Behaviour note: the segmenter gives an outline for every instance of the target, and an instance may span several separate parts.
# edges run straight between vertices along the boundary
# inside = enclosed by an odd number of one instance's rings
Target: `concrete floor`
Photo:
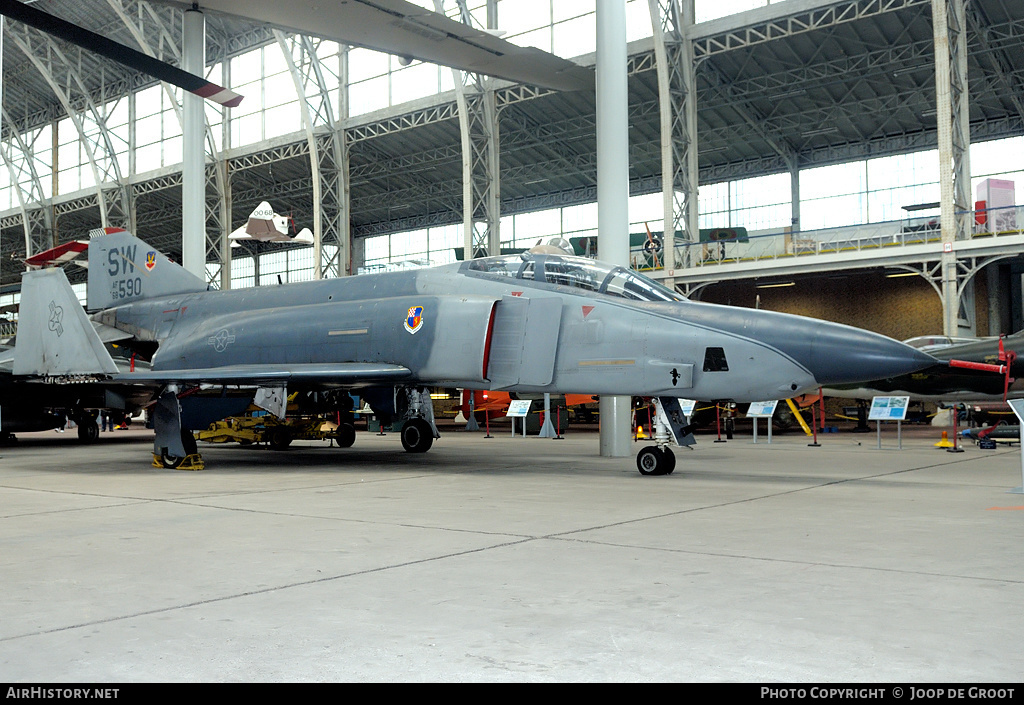
[[[184,472],[150,468],[151,432],[117,431],[84,448],[69,434],[25,434],[18,446],[0,450],[0,682],[476,681],[1019,682],[1022,670],[1024,504],[1019,447],[949,453],[934,447],[939,430],[906,428],[898,451],[894,425],[886,427],[880,451],[875,434],[822,434],[815,449],[801,433],[752,440],[747,430],[725,444],[700,435],[697,449],[677,451],[678,467],[671,477],[641,477],[632,458],[600,458],[597,432],[570,432],[564,440],[511,437],[507,425],[484,433],[448,432],[426,456],[405,454],[397,437],[362,432],[350,450],[307,442],[288,452],[202,445],[207,470]]]

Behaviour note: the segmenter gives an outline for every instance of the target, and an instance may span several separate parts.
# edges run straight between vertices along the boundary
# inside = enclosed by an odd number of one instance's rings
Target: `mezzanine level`
[[[722,239],[693,242],[676,241],[674,280],[677,287],[689,291],[709,283],[730,280],[785,277],[818,272],[879,267],[899,267],[919,272],[924,276],[935,275],[944,248],[937,216],[807,231],[793,231],[788,228],[746,235],[727,229],[716,231]],[[985,264],[1024,253],[1024,205],[1006,208],[964,212],[971,225],[968,236],[951,244],[959,262],[960,274],[969,278]],[[634,268],[657,280],[667,279],[671,275],[657,258],[640,246],[631,248],[630,259]]]

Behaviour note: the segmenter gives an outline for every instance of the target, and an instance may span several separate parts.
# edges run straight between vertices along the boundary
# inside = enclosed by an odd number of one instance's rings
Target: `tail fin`
[[[24,273],[19,318],[19,328],[15,346],[13,369],[14,375],[70,376],[115,374],[118,370],[70,286],[63,269],[52,268]]]
[[[126,231],[119,231],[92,238],[89,244],[88,295],[88,310],[93,311],[144,299],[177,294],[207,291],[206,283]]]

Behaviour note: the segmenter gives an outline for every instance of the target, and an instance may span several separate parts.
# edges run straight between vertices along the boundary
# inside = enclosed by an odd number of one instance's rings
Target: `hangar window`
[[[728,365],[724,350],[724,348],[718,347],[707,347],[705,353],[703,371],[708,372],[724,372],[729,370]]]

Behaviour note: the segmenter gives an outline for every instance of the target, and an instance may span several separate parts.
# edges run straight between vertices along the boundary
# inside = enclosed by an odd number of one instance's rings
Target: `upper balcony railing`
[[[941,241],[939,215],[907,217],[901,220],[807,231],[793,231],[789,228],[749,235],[744,228],[723,228],[701,231],[701,242],[684,241],[680,232],[675,242],[676,270],[708,267],[749,262],[763,262],[808,256],[882,250]],[[1024,234],[1024,205],[963,212],[969,223],[969,239]],[[638,271],[659,272],[664,269],[664,258],[658,233],[648,240],[634,236],[630,251],[631,266]]]

